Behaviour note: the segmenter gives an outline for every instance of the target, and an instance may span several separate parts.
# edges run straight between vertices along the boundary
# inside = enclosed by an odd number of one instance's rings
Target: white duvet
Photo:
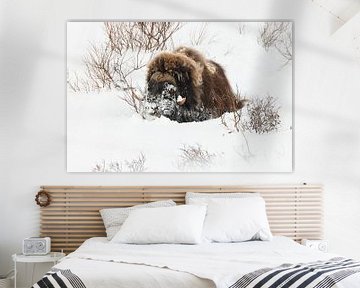
[[[77,250],[66,257],[54,267],[61,269],[69,269],[81,278],[87,288],[98,287],[145,288],[169,288],[192,287],[197,288],[208,287],[227,288],[243,275],[265,267],[275,267],[285,263],[304,263],[330,259],[338,255],[324,253],[307,248],[285,237],[274,237],[273,241],[255,241],[239,243],[209,243],[197,245],[176,245],[170,244],[148,245],[113,244],[109,242],[104,238],[92,238],[86,241]],[[341,287],[355,288],[360,287],[360,272],[342,280],[335,287]]]

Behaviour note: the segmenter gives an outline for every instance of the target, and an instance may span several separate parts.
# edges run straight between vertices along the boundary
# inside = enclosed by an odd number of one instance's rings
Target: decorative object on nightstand
[[[47,263],[45,262],[53,263],[53,265],[57,264],[59,260],[65,257],[65,253],[59,252],[51,252],[46,255],[42,255],[32,256],[21,254],[16,254],[12,255],[12,258],[14,262],[14,269],[15,273],[14,282],[14,288],[18,287],[17,286],[17,263],[32,263],[34,264],[32,268],[31,279],[31,286],[33,285],[34,267],[37,263]]]
[[[23,240],[23,244],[22,251],[24,255],[45,255],[49,253],[51,248],[51,238],[49,237],[43,237],[45,238],[37,237],[28,237],[30,238],[26,238]]]
[[[303,239],[301,242],[301,244],[312,249],[317,250],[323,252],[327,252],[328,250],[328,242],[325,240],[315,240]]]

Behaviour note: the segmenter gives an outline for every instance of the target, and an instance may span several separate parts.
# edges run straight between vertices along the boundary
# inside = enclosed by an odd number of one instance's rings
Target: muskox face
[[[166,117],[172,120],[175,120],[179,122],[179,113],[185,109],[187,98],[186,100],[186,96],[182,96],[181,84],[181,76],[177,73],[173,76],[168,72],[164,73],[160,72],[155,72],[150,78],[148,82],[147,95],[144,104],[144,118],[151,119],[162,116]]]

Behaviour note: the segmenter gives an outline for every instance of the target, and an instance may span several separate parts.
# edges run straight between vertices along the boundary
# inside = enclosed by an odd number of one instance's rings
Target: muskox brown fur
[[[147,82],[146,113],[157,116],[162,115],[178,122],[202,121],[219,117],[226,112],[231,112],[241,109],[246,101],[238,99],[234,93],[221,65],[211,60],[207,59],[198,51],[194,49],[186,47],[180,47],[171,52],[161,52],[152,59],[148,65]]]

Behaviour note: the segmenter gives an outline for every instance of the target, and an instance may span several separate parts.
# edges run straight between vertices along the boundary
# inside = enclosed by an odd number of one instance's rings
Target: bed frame
[[[316,185],[300,184],[298,185],[283,185],[219,186],[42,186],[41,188],[50,194],[51,202],[49,206],[41,208],[40,221],[42,237],[49,236],[52,240],[52,251],[63,251],[68,253],[73,251],[82,244],[84,240],[93,237],[107,235],[98,209],[116,207],[126,207],[138,204],[167,199],[172,199],[179,204],[183,204],[186,191],[214,193],[229,192],[233,193],[240,192],[259,192],[265,200],[272,234],[288,236],[296,241],[303,239],[321,239],[323,231],[322,185]]]

